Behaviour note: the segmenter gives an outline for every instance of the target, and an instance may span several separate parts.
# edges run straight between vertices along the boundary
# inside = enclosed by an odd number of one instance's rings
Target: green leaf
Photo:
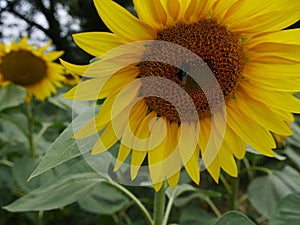
[[[248,218],[248,217],[240,212],[236,211],[230,211],[226,213],[220,218],[218,220],[214,225],[255,225],[255,223]]]
[[[18,185],[24,192],[28,192],[40,186],[46,181],[52,180],[54,177],[53,171],[49,171],[41,176],[34,179],[30,182],[26,182],[29,176],[38,163],[39,161],[38,159],[34,159],[27,156],[23,156],[25,157],[18,159],[14,162],[14,166],[12,169],[13,177],[15,181]]]
[[[98,177],[100,176],[93,172],[88,173],[83,173],[64,176],[50,184],[45,185],[37,189],[22,197],[16,201],[9,205],[3,208],[11,212],[34,211],[43,211],[55,209],[60,208],[77,201],[79,199],[83,196],[92,191],[103,179]]]
[[[290,167],[287,166],[281,171],[276,172],[267,176],[259,177],[253,180],[250,184],[248,188],[248,193],[249,199],[253,206],[263,215],[269,218],[271,213],[282,198],[296,191],[300,191],[300,177],[299,173]]]
[[[290,147],[287,147],[285,150],[285,152],[289,159],[293,161],[298,168],[300,169],[300,154],[295,150]]]
[[[179,223],[181,225],[212,225],[216,221],[216,217],[214,217],[202,209],[197,208],[193,206],[189,206],[184,208],[180,216]]]
[[[11,84],[5,87],[0,87],[0,111],[1,111],[8,108],[14,107],[20,105],[25,102],[26,92],[24,89],[18,86]]]
[[[79,150],[78,146],[86,152],[91,150],[95,141],[95,137],[93,136],[86,138],[78,140],[71,139],[74,133],[74,128],[84,124],[92,118],[93,118],[95,113],[95,109],[90,109],[78,116],[63,132],[52,144],[48,150],[38,166],[33,172],[30,177],[29,180],[47,171],[48,170],[53,168],[67,161],[77,157],[84,153]]]
[[[72,109],[73,103],[74,102],[70,100],[63,97],[63,95],[56,95],[58,96],[54,96],[48,99],[48,102],[54,105],[59,108],[67,111],[71,111]]]
[[[104,215],[110,215],[115,213],[122,209],[128,202],[128,198],[115,188],[107,184],[103,183],[101,183],[99,187],[97,187],[94,191],[89,193],[89,194],[82,198],[78,201],[80,207],[84,210],[92,213]]]
[[[270,225],[282,225],[291,224],[289,225],[299,224],[300,218],[300,203],[299,205],[300,199],[300,193],[298,192],[299,193],[294,193],[289,195],[280,201],[280,202],[274,211],[272,212],[271,217],[269,224]]]

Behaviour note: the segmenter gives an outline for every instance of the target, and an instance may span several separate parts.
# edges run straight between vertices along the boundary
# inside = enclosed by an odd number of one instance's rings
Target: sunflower
[[[56,92],[55,86],[61,87],[61,82],[65,80],[63,73],[64,68],[59,64],[52,62],[63,54],[63,51],[54,51],[45,53],[45,50],[51,45],[50,41],[48,45],[42,47],[36,48],[32,45],[28,45],[28,38],[24,36],[19,43],[13,42],[8,45],[0,44],[0,85],[5,86],[12,82],[25,88],[28,94],[27,93],[26,101],[31,101],[33,96],[42,101]]]
[[[63,62],[68,69],[89,78],[70,90],[65,96],[77,100],[88,100],[105,99],[100,111],[94,118],[75,133],[75,138],[83,138],[102,131],[92,150],[92,154],[97,154],[107,151],[119,140],[120,146],[115,166],[117,171],[126,159],[130,159],[131,178],[135,179],[141,166],[147,163],[152,181],[156,190],[160,189],[165,179],[173,189],[178,183],[182,165],[193,181],[199,185],[201,165],[208,171],[214,180],[218,182],[221,169],[230,175],[236,177],[238,172],[235,160],[244,158],[247,144],[266,156],[273,156],[276,145],[272,134],[287,136],[293,134],[288,123],[294,120],[293,113],[300,113],[300,101],[292,94],[300,90],[300,43],[299,39],[300,29],[282,30],[299,20],[300,1],[290,1],[287,5],[285,1],[255,0],[133,0],[137,18],[112,0],[94,0],[98,13],[111,32],[90,32],[73,35],[78,46],[100,60],[89,65],[81,66]],[[181,50],[186,49],[201,59],[200,70],[192,70],[194,59]],[[159,60],[151,61],[151,55],[156,55]],[[175,52],[169,46],[179,46]],[[165,61],[171,54],[171,64]],[[212,84],[215,79],[218,85]],[[218,90],[222,94],[221,99]]]

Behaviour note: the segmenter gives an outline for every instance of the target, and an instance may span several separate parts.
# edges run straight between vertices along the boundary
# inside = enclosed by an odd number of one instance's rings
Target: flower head
[[[31,101],[33,96],[42,101],[56,91],[55,86],[61,87],[61,83],[64,79],[63,72],[64,68],[60,65],[53,62],[64,53],[61,51],[54,51],[45,53],[45,50],[50,46],[51,42],[45,46],[37,48],[27,43],[28,39],[29,38],[25,37],[19,43],[13,42],[8,45],[0,44],[0,85],[4,86],[10,83],[13,83],[24,87],[28,94],[26,98],[27,101]]]
[[[292,94],[300,90],[300,58],[298,53],[300,49],[299,30],[282,30],[299,20],[300,3],[295,0],[284,6],[283,1],[261,0],[218,0],[133,0],[138,18],[111,0],[95,0],[94,2],[100,16],[112,33],[100,32],[83,33],[74,35],[75,42],[84,50],[100,59],[91,65],[79,66],[64,62],[65,67],[92,79],[82,82],[65,96],[77,100],[87,100],[106,99],[98,115],[74,134],[76,138],[82,138],[104,130],[92,150],[92,154],[102,153],[112,147],[117,141],[121,143],[114,170],[118,170],[126,158],[130,158],[132,180],[136,177],[142,163],[146,160],[155,189],[159,190],[165,178],[171,187],[176,187],[179,178],[182,165],[193,181],[198,184],[200,180],[199,158],[217,183],[221,169],[235,177],[238,172],[235,159],[243,159],[247,144],[266,156],[273,156],[276,145],[271,133],[287,136],[293,134],[286,122],[293,121],[293,113],[300,113],[300,101]]]

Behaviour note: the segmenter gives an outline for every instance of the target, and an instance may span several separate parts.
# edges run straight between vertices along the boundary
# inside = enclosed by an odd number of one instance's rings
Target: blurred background
[[[67,1],[63,0],[0,0],[0,42],[9,43],[9,42],[18,40],[24,36],[28,36],[31,43],[39,46],[48,43],[50,38],[57,50],[64,50],[65,52],[62,58],[67,61],[78,64],[86,64],[91,57],[86,53],[78,48],[72,40],[72,34],[81,32],[94,31],[103,31],[108,30],[102,22],[95,8],[92,0],[71,0]],[[132,8],[132,4],[131,0],[117,0],[118,3],[128,8]]]

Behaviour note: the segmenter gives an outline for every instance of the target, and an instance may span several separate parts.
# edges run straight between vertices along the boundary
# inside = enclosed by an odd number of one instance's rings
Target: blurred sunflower
[[[293,134],[286,122],[293,121],[293,113],[300,113],[300,101],[292,94],[300,90],[300,29],[282,30],[299,20],[300,1],[240,0],[133,0],[138,18],[111,0],[93,0],[100,16],[112,33],[100,32],[83,33],[74,35],[74,39],[78,46],[101,60],[86,66],[80,66],[62,62],[68,69],[92,79],[82,82],[64,96],[78,100],[105,99],[99,114],[75,134],[75,138],[83,138],[105,129],[92,149],[92,154],[102,153],[110,148],[120,139],[121,145],[114,170],[116,171],[130,154],[131,175],[132,179],[136,177],[140,167],[146,159],[155,189],[159,190],[165,178],[171,187],[175,187],[179,179],[182,164],[193,181],[198,184],[200,179],[199,157],[203,160],[204,165],[215,181],[218,182],[221,168],[232,176],[237,176],[238,172],[235,159],[243,159],[247,144],[266,156],[273,156],[276,145],[271,133],[287,136]],[[211,109],[202,89],[189,76],[173,66],[163,63],[142,60],[155,51],[151,43],[131,53],[124,53],[125,60],[136,57],[142,62],[122,68],[106,81],[108,73],[121,62],[118,58],[106,56],[107,52],[122,45],[145,40],[163,41],[176,44],[188,49],[203,59],[215,76],[221,88],[226,104],[226,130],[220,146],[208,144],[212,129],[212,122],[223,111],[217,107]],[[174,82],[188,93],[196,108],[199,117],[182,120],[174,107],[167,100],[152,96],[133,101],[146,92],[151,92],[153,88],[147,89],[142,80],[147,77],[166,78]],[[155,87],[166,92],[172,99],[173,88],[156,82]],[[149,141],[137,146],[134,139],[130,137],[130,132],[140,140],[149,139]],[[183,103],[177,96],[173,96],[173,101]],[[184,56],[179,55],[175,60],[185,60]],[[148,147],[157,140],[161,140],[159,144]],[[128,121],[124,116],[128,111],[130,107]],[[117,97],[124,90],[124,97]],[[162,48],[163,55],[169,53]],[[200,135],[195,131],[200,127]],[[166,134],[162,137],[163,130]]]
[[[63,51],[54,51],[45,53],[45,50],[51,45],[50,41],[48,45],[42,47],[36,48],[32,45],[28,45],[28,38],[24,36],[19,43],[13,42],[8,45],[0,44],[0,85],[4,86],[13,83],[22,86],[26,89],[27,93],[26,101],[31,101],[33,95],[39,100],[43,101],[52,94],[56,92],[55,86],[60,87],[65,78],[63,75],[64,68],[59,64],[52,62],[63,54]]]

